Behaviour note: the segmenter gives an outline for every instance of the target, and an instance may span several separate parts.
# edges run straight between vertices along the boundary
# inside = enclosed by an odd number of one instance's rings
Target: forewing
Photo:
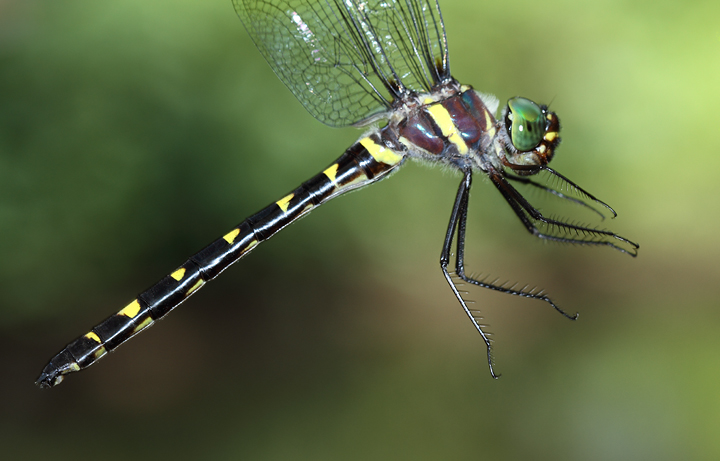
[[[421,92],[450,77],[445,33],[439,6],[435,0],[374,0],[362,2],[353,0],[233,0],[235,9],[256,45],[274,71],[313,116],[324,123],[333,126],[360,124],[389,110],[394,99],[404,97],[412,91]]]

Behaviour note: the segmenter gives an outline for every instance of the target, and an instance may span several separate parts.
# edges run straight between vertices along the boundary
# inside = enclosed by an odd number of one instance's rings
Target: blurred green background
[[[95,366],[47,392],[32,384],[49,357],[228,229],[327,166],[360,134],[354,129],[330,129],[310,117],[260,58],[228,1],[71,1],[0,0],[0,360],[0,443],[4,459],[284,459],[718,459],[720,455],[720,310],[718,304],[720,130],[716,119],[720,98],[720,2],[709,1],[443,1],[454,77],[502,100],[519,94],[551,105],[563,122],[563,144],[551,165],[617,209],[619,218],[602,224],[642,244],[636,260],[611,250],[544,244],[530,237],[490,183],[475,177],[468,234],[467,270],[544,287],[564,309],[582,314],[573,324],[539,302],[470,289],[496,338],[495,357],[501,380],[489,378],[483,344],[448,290],[437,263],[459,176],[411,163],[389,180],[330,203],[266,243],[159,324]]]

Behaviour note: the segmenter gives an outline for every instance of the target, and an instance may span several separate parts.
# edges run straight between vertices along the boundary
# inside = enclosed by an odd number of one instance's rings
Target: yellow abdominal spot
[[[186,271],[186,269],[184,268],[180,268],[172,273],[170,276],[177,281],[179,281],[183,278]]]
[[[103,356],[107,353],[107,351],[105,347],[99,347],[93,352],[93,356],[95,360],[96,360]]]
[[[364,147],[377,162],[389,165],[394,165],[400,162],[402,156],[387,148],[377,143],[369,137],[367,137],[360,140],[360,144]]]
[[[120,311],[119,310],[118,315],[123,315],[130,318],[134,318],[138,313],[140,311],[141,307],[138,301],[134,299],[134,301],[126,306]]]
[[[287,212],[288,207],[290,202],[294,196],[294,193],[292,193],[276,202],[276,204],[280,207],[283,212]]]
[[[253,249],[253,248],[259,244],[258,240],[254,240],[250,242],[249,242],[245,248],[241,250],[241,256],[243,256]]]
[[[200,288],[205,282],[201,279],[200,279],[186,292],[186,296],[188,296]]]
[[[102,343],[101,339],[92,331],[84,335],[85,337],[94,341],[100,344]]]
[[[363,174],[350,181],[343,184],[342,189],[350,189],[354,187],[359,184],[362,184],[368,181],[368,177]]]
[[[467,154],[468,150],[467,145],[457,131],[457,130],[448,111],[440,104],[434,104],[426,107],[426,109],[440,129],[443,135],[453,144],[457,147],[458,151],[461,155]]]
[[[322,172],[334,183],[336,183],[336,177],[339,166],[337,163],[336,163],[331,166]]]
[[[153,322],[152,318],[148,317],[136,326],[134,328],[132,333],[136,333],[140,331],[148,326],[153,323]]]
[[[236,228],[231,231],[224,236],[223,235],[223,239],[227,241],[230,244],[232,244],[237,236],[238,236],[240,232],[240,228]]]

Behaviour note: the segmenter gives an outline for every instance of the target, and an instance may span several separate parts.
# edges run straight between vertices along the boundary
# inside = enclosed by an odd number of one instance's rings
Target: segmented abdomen
[[[377,181],[398,167],[404,158],[404,154],[386,147],[380,140],[381,131],[359,140],[330,166],[287,195],[253,215],[190,258],[177,269],[144,292],[122,309],[67,346],[47,364],[36,383],[42,387],[49,387],[59,384],[66,374],[86,368],[130,338],[164,316],[224,270],[281,229],[326,201],[340,194]]]

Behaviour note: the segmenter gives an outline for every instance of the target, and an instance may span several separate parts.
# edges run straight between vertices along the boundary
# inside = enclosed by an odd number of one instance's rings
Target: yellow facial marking
[[[361,144],[377,162],[389,165],[394,165],[400,162],[402,156],[383,146],[378,144],[367,136],[359,141]]]
[[[126,306],[120,311],[119,310],[118,315],[123,315],[130,318],[134,318],[138,313],[140,311],[141,307],[138,301],[134,299],[134,301]]]
[[[555,140],[556,138],[558,133],[556,132],[547,132],[544,137],[547,141],[551,142]]]
[[[102,343],[101,339],[92,331],[88,333],[83,336],[94,341],[100,344]]]
[[[188,296],[200,288],[205,282],[201,279],[200,279],[186,292],[186,296]]]
[[[134,327],[133,332],[134,333],[136,333],[142,330],[152,324],[153,322],[152,318],[148,317],[140,323]]]
[[[237,236],[239,235],[240,231],[240,229],[236,228],[231,231],[224,236],[223,235],[223,239],[227,241],[230,244],[232,244]]]
[[[180,268],[172,273],[171,276],[171,277],[177,281],[181,281],[185,274],[186,270],[185,268]]]
[[[462,156],[468,153],[468,149],[467,145],[457,131],[457,130],[448,111],[440,104],[432,104],[434,105],[427,106],[426,109],[440,129],[443,135],[453,144],[457,147],[458,151]]]
[[[538,153],[543,154],[544,154],[546,150],[546,146],[545,144],[541,144],[537,149]]]
[[[285,197],[276,202],[276,204],[280,207],[283,212],[287,212],[288,207],[290,202],[294,196],[293,192]]]
[[[340,165],[336,163],[325,170],[322,172],[334,183],[336,183],[336,177],[339,166]]]

